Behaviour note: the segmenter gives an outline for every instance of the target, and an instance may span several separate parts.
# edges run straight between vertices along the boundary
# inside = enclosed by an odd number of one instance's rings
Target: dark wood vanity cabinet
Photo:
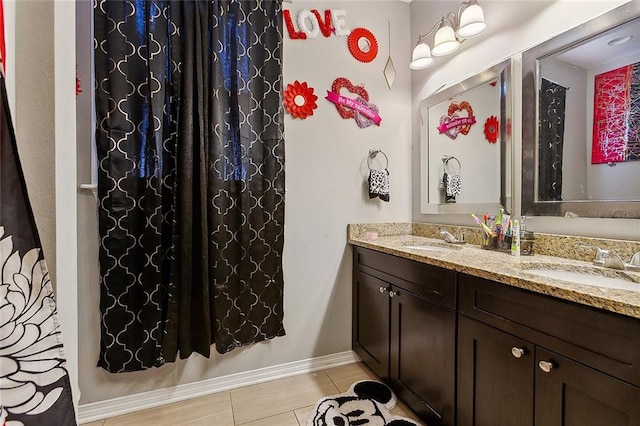
[[[460,274],[459,279],[459,298],[457,407],[458,425],[537,425],[544,426],[567,425],[640,425],[640,321],[521,290],[482,279]]]
[[[640,320],[468,275],[455,272],[367,249],[354,246],[353,301],[353,349],[372,370],[391,386],[394,390],[428,425],[491,426],[640,426]]]
[[[363,248],[355,247],[354,252],[353,306],[353,349],[372,370],[392,387],[398,396],[408,405],[430,426],[455,424],[456,325],[456,276],[455,272]]]

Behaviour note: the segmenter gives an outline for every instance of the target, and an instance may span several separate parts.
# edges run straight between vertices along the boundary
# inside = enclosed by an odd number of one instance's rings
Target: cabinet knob
[[[520,359],[525,353],[525,349],[524,348],[514,347],[511,350],[512,355],[516,358]]]
[[[385,287],[381,286],[380,287],[379,289],[380,293],[383,293],[389,290]]]
[[[398,295],[399,293],[396,291],[390,291],[389,294],[389,296],[393,298],[394,297]]]
[[[554,368],[554,364],[550,361],[544,361],[544,360],[539,362],[539,367],[542,371],[546,373],[550,373],[553,368]]]

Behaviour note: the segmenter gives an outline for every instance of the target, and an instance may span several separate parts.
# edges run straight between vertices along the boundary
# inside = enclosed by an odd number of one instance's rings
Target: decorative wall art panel
[[[595,76],[594,85],[594,110],[592,156],[592,164],[640,160],[640,63],[634,63]]]

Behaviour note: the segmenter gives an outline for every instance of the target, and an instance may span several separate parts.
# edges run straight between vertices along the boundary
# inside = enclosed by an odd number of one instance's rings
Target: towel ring
[[[369,170],[372,170],[371,163],[370,165],[370,160],[374,158],[380,153],[385,157],[386,163],[384,169],[387,170],[389,161],[387,156],[383,151],[379,149],[375,150],[370,148],[369,153],[369,154],[367,158],[367,163]]]
[[[458,174],[460,174],[461,170],[461,164],[459,160],[455,157],[450,155],[443,155],[442,157],[442,161],[444,165],[444,170],[446,173],[451,174],[448,169],[449,164],[448,164],[450,160],[454,160],[457,162],[458,166]]]

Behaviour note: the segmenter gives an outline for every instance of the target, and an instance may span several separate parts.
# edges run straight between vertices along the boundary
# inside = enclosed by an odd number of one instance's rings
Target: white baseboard
[[[357,362],[360,360],[352,350],[345,352],[298,361],[205,380],[192,383],[178,385],[168,388],[159,389],[98,402],[79,405],[78,412],[79,424],[81,424],[168,404],[250,385],[330,368]]]

